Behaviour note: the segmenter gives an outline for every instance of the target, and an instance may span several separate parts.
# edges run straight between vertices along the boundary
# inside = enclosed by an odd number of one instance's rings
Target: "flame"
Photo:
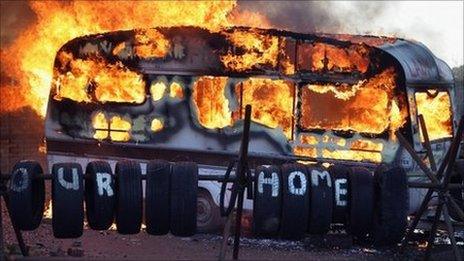
[[[356,140],[351,143],[351,149],[356,150],[364,150],[379,151],[379,152],[383,150],[383,144],[379,142],[378,143],[368,140],[364,140],[358,139],[360,140]]]
[[[393,92],[395,85],[395,75],[394,70],[390,68],[374,76],[366,81],[361,81],[357,84],[351,86],[347,85],[343,85],[338,89],[331,85],[307,85],[302,90],[302,96],[301,115],[299,123],[305,129],[318,129],[362,132],[366,133],[379,134],[384,132],[388,127],[393,128],[399,128],[404,124],[407,113],[402,111],[398,112],[389,108],[392,106],[390,101],[394,99]],[[391,119],[395,121],[394,124],[390,124]]]
[[[235,86],[235,92],[237,97],[241,97],[242,109],[248,104],[252,105],[252,120],[271,128],[281,127],[285,135],[290,140],[292,136],[293,112],[293,108],[295,88],[294,84],[292,82],[283,80],[276,80],[261,78],[250,78]]]
[[[311,68],[312,71],[320,71],[326,69],[332,71],[351,71],[356,70],[362,73],[366,72],[369,64],[368,53],[369,53],[367,47],[363,45],[351,45],[347,48],[343,48],[325,43],[317,43],[308,47],[312,49],[310,58],[312,63]]]
[[[171,45],[169,40],[165,38],[165,36],[155,29],[142,29],[136,30],[135,39],[135,53],[138,57],[145,58],[162,58],[166,56],[170,51]]]
[[[141,75],[128,69],[120,62],[113,64],[109,64],[102,58],[97,57],[86,59],[73,59],[72,54],[66,53],[60,53],[58,57],[61,63],[62,67],[69,67],[69,70],[63,74],[57,73],[56,94],[53,98],[59,100],[66,98],[74,100],[78,102],[91,102],[91,98],[89,94],[90,85],[94,85],[95,89],[94,92],[96,100],[102,102],[119,102],[140,103],[144,101],[145,97],[145,84]]]
[[[197,110],[199,123],[204,127],[212,129],[217,128],[221,128],[232,125],[232,115],[229,109],[229,102],[225,95],[225,89],[227,85],[228,77],[218,77],[204,76],[206,77],[201,77],[194,83],[193,88],[192,99]]]
[[[176,82],[172,82],[170,86],[170,97],[173,98],[183,99],[184,97],[183,90],[182,86],[178,83]]]
[[[130,137],[129,131],[131,127],[130,121],[118,115],[112,116],[109,122],[103,112],[97,112],[92,119],[92,125],[95,130],[94,138],[100,140],[108,138],[108,131],[111,140],[116,141],[129,141]]]
[[[381,162],[382,158],[381,152],[356,151],[354,150],[335,150],[323,149],[322,152],[322,157],[327,158],[339,160],[365,161],[375,162],[377,163]]]
[[[240,71],[246,71],[258,66],[267,65],[274,67],[277,65],[277,60],[279,52],[279,38],[276,36],[268,35],[260,33],[257,30],[251,29],[250,30],[244,31],[237,30],[231,33],[225,33],[227,39],[238,49],[243,49],[244,53],[237,54],[230,51],[226,54],[221,56],[220,58],[225,67],[231,70]]]
[[[415,96],[418,114],[418,115],[422,114],[424,118],[427,131],[430,140],[433,140],[450,137],[452,136],[451,111],[450,98],[448,93],[444,91],[434,93],[433,95],[426,92],[416,92]],[[421,133],[421,141],[423,141],[422,131]]]
[[[163,128],[163,124],[162,120],[158,119],[157,120],[156,118],[152,120],[151,125],[150,127],[153,132],[158,132],[162,130]]]
[[[111,129],[110,136],[113,141],[128,141],[130,138],[129,131],[131,127],[131,123],[127,120],[119,116],[113,116],[110,121],[110,127]]]
[[[319,141],[317,137],[312,135],[301,135],[300,138],[300,142],[303,144],[311,145],[315,145],[318,144]]]
[[[165,83],[161,81],[157,82],[152,82],[150,87],[150,91],[152,96],[153,101],[158,101],[162,99],[164,95],[166,88],[167,88]]]
[[[107,138],[108,136],[108,130],[107,132],[108,126],[108,122],[105,115],[101,112],[98,112],[93,116],[92,121],[92,125],[95,130],[94,138],[97,139],[102,140]],[[103,130],[96,130],[98,129],[105,129]]]
[[[234,8],[238,5],[235,1],[96,1],[75,1],[71,2],[53,1],[31,1],[30,6],[37,16],[37,21],[33,22],[8,48],[1,48],[2,58],[1,62],[2,72],[12,81],[2,81],[2,96],[1,111],[8,111],[15,110],[25,106],[30,106],[41,116],[45,115],[47,102],[52,81],[54,58],[60,47],[70,40],[80,36],[118,30],[127,30],[137,28],[151,28],[159,26],[168,26],[188,25],[201,27],[216,31],[221,28],[234,25],[236,20],[239,25],[269,25],[268,19],[256,13],[252,15],[243,14]],[[116,47],[119,51],[124,48],[124,43]],[[83,95],[78,97],[86,99]]]

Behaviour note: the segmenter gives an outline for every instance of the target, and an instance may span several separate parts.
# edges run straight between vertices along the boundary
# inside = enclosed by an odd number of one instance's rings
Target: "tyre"
[[[114,212],[116,200],[116,196],[115,179],[110,166],[106,161],[93,161],[88,164],[86,168],[85,191],[86,214],[88,223],[91,229],[98,230],[106,230],[111,226],[114,220]]]
[[[171,166],[169,162],[162,160],[154,160],[147,163],[146,186],[145,209],[145,214],[146,230],[148,234],[155,235],[164,235],[170,232],[170,188]]]
[[[401,241],[407,226],[408,206],[408,194],[407,179],[405,171],[401,168],[397,167],[390,168],[385,165],[380,165],[375,172],[375,191],[376,197],[374,217],[374,227],[373,231],[374,241],[375,245],[384,246],[393,245]]]
[[[18,228],[22,230],[34,230],[39,226],[44,212],[45,190],[44,180],[38,178],[42,175],[43,171],[39,163],[34,161],[20,161],[14,165],[11,176],[8,193],[9,197],[9,206],[12,220],[14,220]]]
[[[349,196],[349,192],[348,179],[351,169],[343,165],[336,164],[329,167],[329,172],[331,176],[333,184],[333,190],[334,194],[333,199],[333,215],[332,222],[335,223],[346,224],[349,210],[348,206]]]
[[[84,200],[84,195],[83,172],[80,164],[76,163],[58,163],[53,165],[52,170],[53,179],[52,180],[52,221],[53,233],[56,238],[76,238],[81,236],[83,232],[84,210],[83,202]]]
[[[198,193],[197,204],[197,228],[198,232],[206,233],[209,232],[216,232],[220,229],[222,225],[224,220],[221,216],[219,206],[216,205],[210,193],[205,189],[200,189]]]
[[[253,220],[252,226],[254,235],[260,237],[273,237],[278,235],[281,217],[282,192],[280,168],[276,166],[271,166],[267,167],[263,166],[258,166],[255,170],[254,194],[253,211]]]
[[[282,212],[280,232],[281,237],[287,239],[299,239],[303,238],[308,226],[309,202],[309,197],[310,189],[306,167],[301,164],[284,164],[281,169],[282,173],[283,188],[282,199]]]
[[[143,209],[142,202],[142,180],[140,164],[136,161],[125,160],[117,162],[115,170],[116,176],[116,209],[115,216],[117,231],[121,234],[135,234],[140,232],[142,220],[142,213]]]
[[[364,240],[371,231],[372,230],[372,226],[374,203],[374,180],[373,176],[369,170],[363,167],[352,167],[349,176],[349,186],[350,190],[349,205],[350,210],[347,225],[347,230],[355,237],[360,240]]]
[[[196,232],[197,216],[197,208],[198,174],[198,167],[196,163],[190,162],[178,162],[173,165],[171,176],[171,197],[170,225],[171,233],[176,236],[186,237],[194,235]]]
[[[333,190],[332,181],[329,172],[321,168],[315,167],[307,167],[307,173],[311,180],[309,215],[309,219],[308,230],[310,234],[324,234],[329,231],[333,213]]]
[[[464,184],[464,159],[458,159],[455,163],[453,169],[453,175],[451,178],[450,182],[453,183]],[[464,210],[464,189],[458,190],[460,189],[456,190],[450,190],[450,194],[459,206]],[[458,215],[454,209],[455,208],[449,208],[449,213],[450,215],[454,220],[463,222]]]

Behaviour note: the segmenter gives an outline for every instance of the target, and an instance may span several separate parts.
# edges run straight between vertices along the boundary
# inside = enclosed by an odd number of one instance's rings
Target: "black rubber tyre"
[[[44,179],[36,179],[42,175],[43,171],[39,163],[34,161],[20,161],[14,165],[9,185],[9,203],[12,220],[13,219],[20,230],[34,230],[39,226],[44,212],[45,192]]]
[[[145,213],[146,230],[148,234],[157,235],[164,235],[170,232],[170,188],[171,166],[169,162],[164,160],[154,160],[149,162],[147,166],[146,183]]]
[[[253,220],[252,222],[253,232],[255,236],[264,237],[272,237],[277,236],[280,227],[282,196],[282,192],[280,168],[276,166],[264,167],[266,166],[258,166],[255,170],[254,194],[253,213]]]
[[[349,188],[348,179],[351,169],[343,165],[336,164],[329,167],[329,171],[331,175],[332,179],[334,195],[333,208],[333,213],[332,222],[337,223],[346,224],[349,211],[348,205],[349,197]]]
[[[115,179],[112,173],[111,165],[104,161],[93,161],[88,164],[86,168],[85,191],[86,215],[89,226],[95,230],[106,230],[111,226],[114,220],[114,212],[116,200],[116,196]]]
[[[282,198],[282,213],[280,231],[281,237],[287,239],[299,239],[303,238],[307,230],[308,224],[310,187],[306,167],[301,164],[284,164],[281,168],[283,189]]]
[[[350,211],[346,229],[355,237],[359,240],[365,240],[367,236],[372,230],[372,226],[374,206],[374,180],[373,176],[369,170],[363,167],[352,167],[349,177],[350,195],[349,205]]]
[[[225,220],[220,214],[220,210],[218,205],[214,201],[209,192],[205,189],[199,189],[198,193],[197,202],[197,231],[202,233],[213,232],[213,233],[219,231]]]
[[[116,186],[117,190],[116,195],[116,206],[115,219],[118,233],[123,234],[135,234],[140,232],[142,220],[143,205],[141,168],[139,163],[135,161],[124,160],[118,162],[115,169],[116,179]]]
[[[53,179],[52,180],[52,221],[53,233],[56,238],[76,238],[81,236],[83,232],[84,211],[84,207],[83,203],[84,199],[84,195],[83,172],[80,164],[76,163],[58,163],[53,165],[52,170]]]
[[[333,213],[333,190],[332,181],[329,172],[319,167],[307,167],[308,178],[309,176],[311,181],[309,214],[308,225],[308,232],[311,234],[324,234],[329,231]]]
[[[405,171],[399,167],[392,167],[390,168],[385,165],[380,165],[375,172],[375,191],[376,197],[374,217],[374,230],[373,228],[374,243],[379,246],[384,246],[393,245],[401,241],[407,226],[408,206],[409,208],[408,196],[407,177]]]
[[[194,235],[196,233],[197,215],[198,174],[198,167],[196,163],[190,162],[178,162],[173,165],[171,176],[171,206],[170,225],[171,233],[176,236],[186,237]]]

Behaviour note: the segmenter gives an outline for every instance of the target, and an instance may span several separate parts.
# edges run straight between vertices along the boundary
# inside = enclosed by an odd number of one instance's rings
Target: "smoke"
[[[306,33],[315,32],[333,33],[364,34],[391,36],[415,40],[424,43],[438,57],[445,60],[452,67],[458,66],[464,63],[463,53],[464,41],[463,43],[464,20],[462,11],[464,2],[422,2],[414,1],[410,2],[398,1],[387,2],[381,1],[243,1],[239,1],[238,8],[258,12],[267,17],[271,24],[276,28]]]

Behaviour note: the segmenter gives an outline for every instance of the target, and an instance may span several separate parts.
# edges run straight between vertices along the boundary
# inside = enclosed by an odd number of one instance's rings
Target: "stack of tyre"
[[[196,233],[196,209],[198,174],[198,168],[196,164],[191,162],[183,162],[171,163],[160,160],[155,160],[147,163],[145,205],[143,207],[142,178],[140,163],[133,161],[121,161],[116,164],[114,176],[109,164],[104,161],[95,161],[88,164],[84,173],[79,163],[61,163],[52,165],[52,226],[54,236],[58,238],[76,238],[83,234],[84,217],[85,212],[89,227],[96,230],[107,230],[114,222],[118,232],[122,234],[134,234],[140,231],[144,212],[147,233],[154,235],[163,235],[169,232],[176,236],[190,236]],[[14,166],[10,180],[9,189],[10,210],[13,222],[22,230],[34,230],[39,226],[44,212],[45,190],[42,167],[35,161],[21,161]]]
[[[256,235],[262,237],[280,237],[284,239],[301,239],[307,234],[323,234],[328,232],[333,224],[342,224],[348,233],[352,234],[357,240],[372,240],[378,245],[389,245],[399,242],[407,226],[408,200],[407,182],[405,172],[400,168],[381,165],[373,172],[363,167],[349,167],[342,165],[333,165],[328,168],[314,165],[292,164],[285,164],[281,166],[260,166],[255,169],[255,177],[253,219],[253,230]]]

